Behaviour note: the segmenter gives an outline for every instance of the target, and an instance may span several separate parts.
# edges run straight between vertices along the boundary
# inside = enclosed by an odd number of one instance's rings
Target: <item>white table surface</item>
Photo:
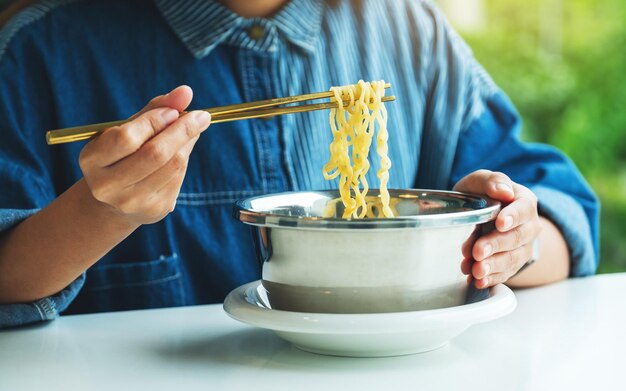
[[[321,356],[300,351],[275,336],[272,332],[247,326],[229,318],[218,305],[72,316],[66,316],[44,325],[0,332],[0,390],[256,390],[308,389],[443,390],[626,390],[626,273],[571,280],[549,286],[516,292],[519,305],[513,314],[493,322],[472,327],[445,347],[432,352],[402,357],[357,359]]]

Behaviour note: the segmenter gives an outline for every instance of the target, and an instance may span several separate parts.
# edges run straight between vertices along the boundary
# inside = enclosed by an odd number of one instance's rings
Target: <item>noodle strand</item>
[[[366,198],[369,188],[366,175],[370,167],[368,157],[374,135],[376,132],[376,151],[380,159],[381,167],[377,173],[380,183],[380,199],[381,203],[380,212],[384,217],[394,217],[393,212],[389,205],[390,197],[387,188],[391,163],[388,154],[387,112],[382,101],[385,91],[385,81],[375,81],[371,83],[360,80],[358,84],[331,88],[338,106],[331,110],[329,121],[333,137],[330,147],[330,157],[323,169],[325,179],[330,180],[339,177],[339,192],[344,208],[343,218],[358,218],[371,217],[372,207],[368,207]],[[348,105],[344,107],[344,97],[348,98]]]

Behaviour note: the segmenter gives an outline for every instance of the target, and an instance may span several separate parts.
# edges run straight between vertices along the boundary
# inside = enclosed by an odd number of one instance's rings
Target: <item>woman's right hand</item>
[[[80,154],[79,163],[86,182],[94,199],[106,205],[115,213],[132,225],[138,225],[156,222],[162,219],[173,210],[186,172],[189,156],[200,135],[210,124],[211,118],[209,113],[202,111],[192,111],[179,117],[179,113],[185,110],[192,98],[192,90],[186,86],[180,86],[168,94],[154,98],[148,105],[123,125],[107,129],[84,147]]]

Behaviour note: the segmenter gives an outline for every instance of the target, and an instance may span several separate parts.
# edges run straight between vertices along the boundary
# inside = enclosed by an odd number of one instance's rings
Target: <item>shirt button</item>
[[[258,25],[252,25],[248,31],[248,33],[249,37],[254,40],[259,40],[263,37],[265,33],[265,29],[262,26]]]

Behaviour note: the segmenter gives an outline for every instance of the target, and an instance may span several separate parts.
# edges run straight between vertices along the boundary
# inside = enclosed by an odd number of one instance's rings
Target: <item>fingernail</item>
[[[512,227],[513,223],[513,217],[511,216],[505,216],[503,222],[503,229],[506,230],[510,229]]]
[[[491,244],[487,244],[483,247],[484,257],[485,258],[486,258],[492,254],[493,248]]]
[[[484,289],[485,288],[489,285],[489,279],[485,277],[485,278],[482,279]]]
[[[490,274],[491,269],[491,265],[489,263],[485,263],[483,268],[484,270],[484,274],[486,275]]]
[[[507,184],[502,182],[500,182],[496,184],[496,187],[498,190],[510,193],[513,193],[513,191],[511,187]]]
[[[204,111],[196,111],[192,112],[193,117],[192,118],[195,123],[199,126],[205,128],[209,126],[211,118],[211,116],[208,112]]]
[[[176,120],[179,116],[179,114],[177,110],[172,109],[168,109],[161,114],[163,121],[169,124],[170,123]]]

